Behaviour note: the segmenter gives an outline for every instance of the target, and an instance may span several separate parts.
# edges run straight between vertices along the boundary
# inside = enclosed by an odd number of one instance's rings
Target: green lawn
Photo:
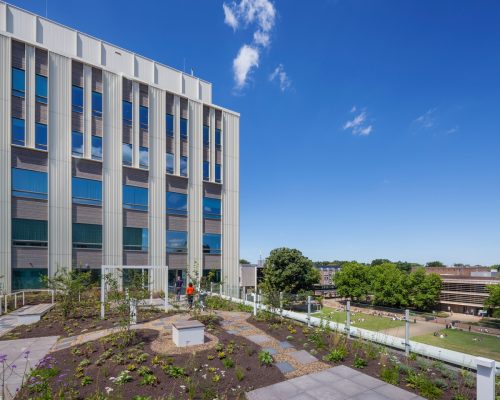
[[[447,337],[443,338],[429,334],[413,337],[412,340],[423,343],[477,356],[482,356],[500,361],[500,339],[489,335],[448,329],[439,332],[447,335]]]
[[[392,328],[404,326],[404,321],[396,320],[394,321],[389,318],[359,313],[351,314],[351,319],[352,327],[356,327],[374,331],[380,331]],[[320,311],[312,315],[316,317],[328,319],[334,322],[341,323],[346,323],[346,311],[336,311],[331,308],[325,307]],[[360,320],[364,318],[364,322]]]

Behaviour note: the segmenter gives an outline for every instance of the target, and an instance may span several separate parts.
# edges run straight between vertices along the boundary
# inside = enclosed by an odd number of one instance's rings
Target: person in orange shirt
[[[189,308],[191,310],[193,305],[193,301],[195,292],[195,288],[194,288],[192,283],[189,283],[188,287],[186,288],[186,292]]]

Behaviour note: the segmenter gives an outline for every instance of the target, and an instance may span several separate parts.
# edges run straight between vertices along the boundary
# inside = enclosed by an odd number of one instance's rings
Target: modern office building
[[[168,265],[170,280],[188,268],[197,268],[200,275],[213,268],[228,285],[237,286],[239,279],[239,114],[213,104],[211,84],[200,79],[10,5],[0,2],[0,277],[5,292],[38,286],[40,274],[54,274],[58,267],[87,268],[98,271],[102,265]],[[162,289],[167,274],[156,272],[153,280],[157,289]]]

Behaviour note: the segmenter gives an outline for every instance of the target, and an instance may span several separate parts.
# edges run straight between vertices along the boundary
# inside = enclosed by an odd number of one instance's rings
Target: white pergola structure
[[[164,304],[165,312],[168,308],[168,266],[154,266],[150,265],[146,266],[115,265],[114,265],[101,265],[101,318],[104,319],[105,317],[105,304],[108,286],[105,279],[106,275],[117,271],[127,269],[142,270],[143,275],[145,270],[148,270],[148,286],[150,293],[150,301],[153,305],[153,288],[152,271],[163,271],[166,273],[162,276],[166,277],[164,284],[164,291],[165,295]]]

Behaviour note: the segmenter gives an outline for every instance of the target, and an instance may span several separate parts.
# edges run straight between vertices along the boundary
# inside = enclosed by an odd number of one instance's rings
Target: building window
[[[142,106],[139,107],[139,112],[140,128],[143,129],[148,130],[148,107]]]
[[[167,249],[167,253],[187,253],[188,247],[188,232],[182,231],[175,231],[167,230],[167,239],[166,237],[167,243],[166,245]]]
[[[72,177],[72,199],[73,203],[100,206],[102,205],[102,182],[97,180],[87,179],[76,177]]]
[[[92,149],[91,150],[91,155],[92,159],[97,160],[102,160],[102,137],[96,136],[97,135],[92,135],[91,140]]]
[[[148,210],[148,189],[140,187],[127,185],[123,185],[123,207],[127,209],[131,209],[135,210],[146,211]]]
[[[13,246],[26,246],[47,247],[48,237],[48,221],[25,219],[12,218],[12,242]]]
[[[46,288],[46,284],[44,284],[44,279],[47,275],[47,268],[36,268],[36,265],[34,269],[33,267],[27,268],[12,268],[12,290],[14,291],[18,290],[35,289],[42,289]]]
[[[188,211],[188,195],[183,193],[171,192],[167,192],[166,199],[166,206],[168,214],[181,215],[187,215]]]
[[[91,224],[73,223],[72,228],[72,236],[73,248],[98,249],[102,249],[102,225]]]
[[[171,153],[166,153],[166,172],[170,174],[173,174],[174,172],[174,155]]]
[[[123,227],[123,246],[124,250],[148,251],[148,228],[139,228]]]
[[[12,144],[23,146],[25,145],[25,120],[17,118],[12,118]]]
[[[46,172],[42,172],[16,168],[12,168],[12,196],[17,197],[23,197],[48,200],[48,177]]]
[[[40,123],[35,123],[35,148],[43,150],[47,150],[47,125]]]
[[[221,183],[221,165],[216,163],[215,166],[215,182],[220,183]]]
[[[23,98],[25,97],[25,71],[21,69],[16,68],[12,68],[12,95]]]
[[[40,103],[47,104],[48,102],[48,92],[47,77],[40,75],[36,74],[35,79],[35,100]]]
[[[217,149],[219,149],[223,146],[222,145],[221,129],[217,129],[216,127],[215,132],[215,145]]]
[[[102,118],[102,94],[98,92],[92,91],[92,116],[100,118]]]
[[[73,131],[72,134],[72,155],[80,157],[83,156],[84,152],[84,140],[83,133],[75,131]]]
[[[186,177],[188,176],[188,157],[184,156],[181,156],[180,159],[180,175]]]
[[[73,85],[72,88],[72,111],[75,112],[79,113],[83,113],[83,101],[84,96],[83,92],[83,88],[78,86]]]
[[[203,200],[203,214],[204,218],[211,219],[221,219],[221,200],[212,198],[204,197]]]
[[[149,149],[146,147],[139,146],[139,167],[144,169],[148,169],[149,165],[149,153],[148,155]]]
[[[132,118],[133,120],[132,113],[132,103],[124,100],[122,103],[123,119],[123,123],[128,126],[132,126]]]
[[[166,128],[167,136],[173,137],[174,135],[174,116],[171,114],[166,114]]]
[[[210,143],[210,130],[209,126],[205,125],[203,125],[203,145],[206,147],[208,147]]]
[[[203,161],[203,180],[204,180],[208,181],[210,178],[210,162],[208,161]]]
[[[133,161],[132,152],[132,144],[123,143],[122,146],[122,158],[123,165],[130,166],[132,165],[132,159]]]
[[[203,253],[208,254],[221,254],[221,236],[220,234],[216,234],[204,233],[203,236]]]
[[[184,118],[180,118],[180,135],[181,139],[183,139],[187,140],[188,138],[188,120]]]

